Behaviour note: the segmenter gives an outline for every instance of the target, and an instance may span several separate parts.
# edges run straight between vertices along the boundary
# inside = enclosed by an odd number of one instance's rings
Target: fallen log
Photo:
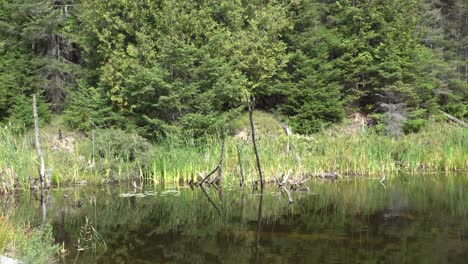
[[[440,110],[440,112],[450,120],[466,128],[468,127],[468,124],[452,115],[449,114],[445,112]]]

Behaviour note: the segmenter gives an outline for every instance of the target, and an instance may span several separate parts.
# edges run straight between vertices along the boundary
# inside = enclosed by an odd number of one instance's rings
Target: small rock
[[[19,263],[18,260],[13,259],[2,255],[0,255],[0,264],[17,264]]]
[[[13,253],[15,252],[15,248],[13,244],[14,243],[10,243],[6,246],[5,251],[8,253]]]

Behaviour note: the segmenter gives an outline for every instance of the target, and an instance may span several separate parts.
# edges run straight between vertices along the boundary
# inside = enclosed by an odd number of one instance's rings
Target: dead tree
[[[255,129],[253,119],[253,114],[255,102],[255,98],[253,95],[248,103],[249,116],[250,122],[252,139],[254,152],[256,157],[257,168],[259,173],[260,179],[260,184],[261,190],[263,190],[264,184],[264,180],[261,168],[261,164],[260,161],[257,147]]]
[[[39,172],[40,188],[44,189],[45,166],[44,160],[43,153],[40,146],[39,135],[39,124],[37,108],[36,99],[36,95],[33,95],[33,106],[34,124],[35,144],[40,162],[40,174]]]

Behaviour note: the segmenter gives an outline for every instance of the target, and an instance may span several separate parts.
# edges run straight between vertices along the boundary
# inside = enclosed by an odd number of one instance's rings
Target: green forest
[[[466,263],[468,197],[468,0],[0,0],[0,263],[314,263],[417,263],[421,262]]]
[[[87,132],[95,128],[115,128],[135,132],[152,141],[159,141],[174,135],[198,138],[207,135],[218,134],[229,129],[229,122],[246,111],[246,101],[254,96],[257,109],[272,113],[291,127],[294,132],[302,134],[314,133],[357,112],[369,116],[375,129],[389,133],[414,132],[425,126],[428,120],[444,121],[441,111],[462,119],[467,117],[468,65],[468,8],[464,0],[362,0],[318,1],[308,0],[245,1],[208,0],[186,1],[169,0],[109,1],[77,0],[0,0],[0,123],[20,133],[32,127],[32,94],[39,95],[39,115],[44,124],[57,117],[71,129]]]

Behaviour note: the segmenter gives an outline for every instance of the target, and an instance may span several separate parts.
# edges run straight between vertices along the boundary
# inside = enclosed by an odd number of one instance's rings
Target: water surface
[[[242,191],[237,188],[206,188],[206,194],[203,190],[168,186],[135,190],[129,187],[116,186],[72,188],[52,191],[46,205],[46,220],[53,225],[56,242],[63,243],[68,252],[62,262],[71,263],[76,259],[78,263],[465,263],[468,258],[468,181],[466,175],[446,176],[425,175],[421,176],[407,176],[387,181],[384,186],[377,180],[360,180],[325,182],[319,180],[310,182],[310,192],[292,193],[293,203],[289,206],[287,197],[275,188],[267,188],[262,195],[259,191],[246,190]],[[43,212],[38,194],[25,194],[1,203],[3,210],[14,210],[15,219],[26,219],[33,225],[39,226],[43,221]],[[92,241],[84,242],[86,235],[84,229],[94,234]],[[83,249],[77,257],[77,249],[80,245]]]

